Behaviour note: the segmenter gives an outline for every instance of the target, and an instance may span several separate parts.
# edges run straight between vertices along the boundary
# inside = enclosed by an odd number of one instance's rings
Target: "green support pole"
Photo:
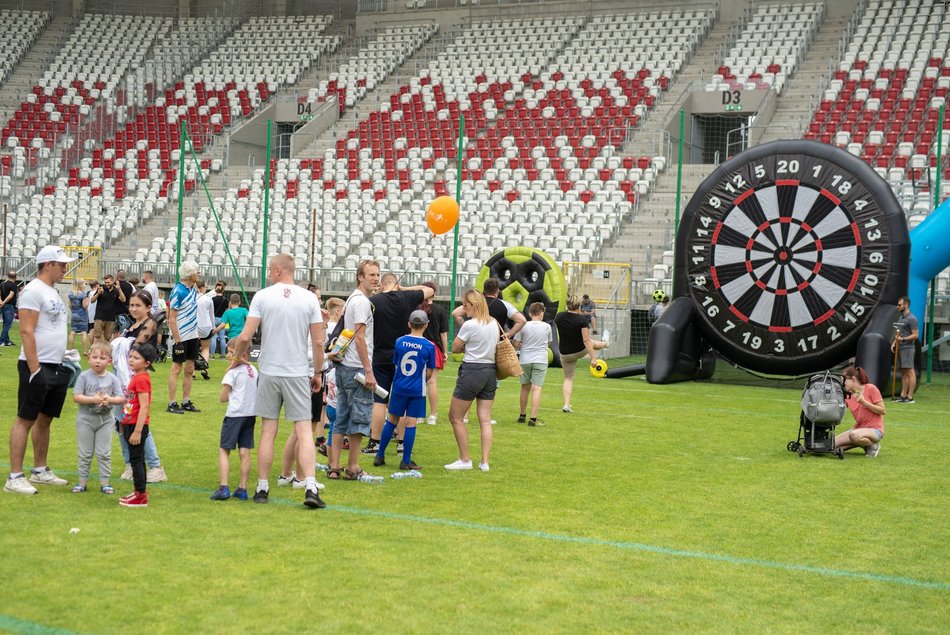
[[[460,216],[454,229],[452,273],[450,288],[450,292],[449,313],[453,310],[456,299],[457,287],[457,270],[459,239],[459,231],[461,216],[461,207],[460,203],[462,180],[463,154],[464,128],[464,115],[460,113],[458,147],[457,170],[456,201],[459,205],[460,209]],[[448,337],[449,347],[454,340],[455,324],[455,319],[450,319]]]
[[[927,325],[927,340],[928,345],[926,373],[926,384],[930,384],[932,380],[934,324],[936,285],[935,287],[935,278],[931,280],[929,306]],[[940,205],[940,192],[942,173],[943,124],[945,108],[942,104],[939,109],[937,136],[938,142],[937,146],[936,169],[934,192],[934,210]]]
[[[268,225],[270,181],[271,169],[270,170],[271,158],[272,130],[272,121],[268,120],[267,125],[266,146],[264,196],[263,227],[263,239],[261,269],[261,288],[264,288],[266,284],[269,230]]]
[[[249,300],[246,291],[244,287],[242,278],[238,271],[231,252],[227,236],[222,229],[219,216],[215,208],[214,203],[202,171],[200,163],[193,149],[190,153],[194,163],[202,186],[209,203],[210,209],[214,217],[218,232],[224,244],[227,256],[240,288],[245,304],[249,307]]]
[[[683,162],[685,117],[685,111],[681,110],[679,114],[679,129],[678,152],[677,178],[676,187],[675,211],[674,222],[674,237],[676,236],[680,219],[681,207],[682,174]],[[675,271],[673,271],[670,275],[672,279]]]
[[[185,188],[184,189],[185,175],[185,160],[187,133],[186,130],[186,123],[183,119],[181,123],[180,134],[180,144],[179,149],[180,153],[178,173],[179,186],[178,207],[176,259],[175,277],[176,285],[180,280],[179,272],[181,261],[181,239],[183,228],[183,211]]]

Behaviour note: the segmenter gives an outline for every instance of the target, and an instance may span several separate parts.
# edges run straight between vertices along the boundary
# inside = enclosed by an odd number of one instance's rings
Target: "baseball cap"
[[[36,259],[37,266],[43,263],[52,262],[68,263],[73,262],[76,258],[69,257],[61,247],[53,245],[48,245],[40,250],[37,254]]]
[[[410,324],[418,326],[424,325],[428,324],[429,320],[427,315],[425,311],[421,310],[416,310],[411,313],[409,320]]]

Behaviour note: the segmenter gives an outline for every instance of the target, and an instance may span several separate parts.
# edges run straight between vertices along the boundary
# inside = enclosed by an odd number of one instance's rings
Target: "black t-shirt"
[[[96,308],[95,319],[105,321],[110,321],[114,322],[116,317],[124,308],[119,300],[117,287],[113,286],[111,290],[106,288],[104,284],[99,287],[103,291],[98,297]]]
[[[0,283],[0,301],[5,301],[8,295],[13,291],[13,297],[8,304],[11,306],[15,306],[18,292],[18,285],[16,281],[6,280]]]
[[[373,319],[374,323],[374,340],[373,365],[392,365],[396,339],[408,333],[408,324],[409,316],[425,298],[423,291],[392,291],[373,295],[370,300],[374,307]]]
[[[582,334],[582,328],[588,328],[589,316],[566,311],[557,314],[555,318],[555,324],[558,330],[558,338],[559,350],[561,354],[573,354],[585,350],[584,340]]]
[[[513,323],[508,319],[508,310],[506,302],[496,297],[485,297],[488,307],[489,315],[493,318],[506,330],[510,329]]]
[[[217,318],[221,318],[223,314],[228,307],[229,303],[227,298],[223,295],[215,295],[211,297],[213,304],[214,316]]]
[[[429,315],[429,321],[424,334],[426,338],[433,342],[444,355],[447,351],[443,350],[442,337],[442,333],[448,333],[448,314],[445,308],[437,304],[430,304],[431,312]]]
[[[135,292],[135,288],[129,281],[117,281],[116,284],[120,286],[125,297],[124,303],[120,301],[121,309],[117,308],[117,314],[122,313],[126,313],[128,308],[129,303],[132,296]]]

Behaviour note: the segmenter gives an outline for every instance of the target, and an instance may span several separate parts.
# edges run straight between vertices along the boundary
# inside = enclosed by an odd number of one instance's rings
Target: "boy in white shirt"
[[[521,376],[520,409],[518,423],[525,423],[529,391],[531,395],[531,416],[527,424],[532,427],[539,427],[544,425],[537,417],[542,390],[548,365],[548,348],[553,339],[551,325],[543,320],[545,308],[542,302],[535,302],[529,306],[530,321],[514,337],[514,346],[520,349],[520,362],[524,372]]]
[[[232,496],[243,501],[248,499],[246,487],[251,467],[250,450],[254,448],[254,432],[256,421],[255,413],[258,381],[256,369],[251,365],[245,352],[227,372],[221,382],[220,401],[229,403],[222,425],[219,454],[220,487],[211,495],[211,500],[227,500],[231,495],[228,485],[230,466],[229,456],[232,449],[238,447],[240,460],[240,484]],[[232,340],[228,343],[227,356],[230,361],[233,356],[237,340]]]

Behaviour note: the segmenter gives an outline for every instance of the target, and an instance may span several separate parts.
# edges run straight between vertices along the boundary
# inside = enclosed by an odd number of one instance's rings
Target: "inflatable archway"
[[[476,288],[481,289],[486,278],[493,277],[499,281],[500,297],[524,312],[529,305],[535,302],[542,302],[545,306],[544,320],[552,324],[557,313],[566,309],[567,291],[567,284],[561,268],[549,255],[538,249],[518,246],[505,248],[491,255],[480,270],[476,280]],[[552,347],[554,365],[559,366],[559,357],[556,343],[557,333],[553,328],[555,340]]]

